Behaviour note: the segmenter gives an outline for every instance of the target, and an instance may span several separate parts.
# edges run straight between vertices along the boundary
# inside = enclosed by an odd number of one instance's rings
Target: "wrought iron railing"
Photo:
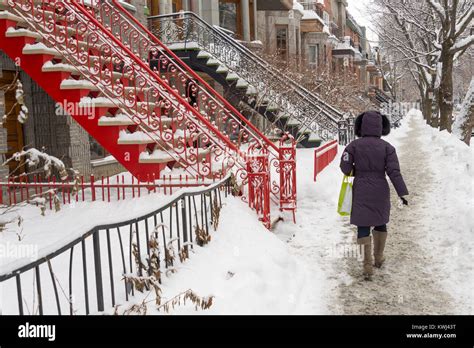
[[[240,143],[245,142],[250,144],[246,155],[257,158],[251,159],[254,165],[247,164],[247,174],[250,168],[255,175],[255,170],[265,177],[260,171],[258,158],[263,155],[268,157],[269,162],[267,179],[269,182],[267,186],[271,187],[271,193],[276,197],[281,209],[285,209],[289,206],[296,206],[296,187],[290,186],[291,178],[296,176],[296,166],[291,166],[291,173],[289,170],[288,161],[295,161],[296,152],[292,151],[294,157],[288,158],[288,147],[296,146],[292,139],[287,138],[287,142],[281,142],[279,147],[271,141],[224,98],[179,58],[142,24],[120,5],[117,0],[100,1],[92,0],[93,7],[87,7],[92,15],[113,35],[117,38],[139,57],[157,63],[154,67],[156,71],[166,70],[162,78],[176,89],[176,81],[191,81],[190,86],[186,87],[189,92],[185,92],[186,97],[191,94],[190,99],[196,100],[194,106],[206,114],[215,109],[217,114],[222,113],[222,119],[216,123],[219,127],[223,122],[230,123],[232,127],[224,128],[224,134],[234,134],[234,138]],[[272,168],[279,179],[272,179]],[[249,186],[249,190],[255,189],[255,182]],[[265,223],[268,227],[269,220],[265,218]],[[259,203],[248,202],[252,205],[259,205]],[[269,209],[264,215],[269,215]],[[249,191],[249,201],[251,195]]]
[[[36,260],[10,268],[8,263],[0,267],[0,291],[1,314],[37,315],[64,314],[89,314],[112,310],[115,305],[125,305],[137,291],[125,275],[148,275],[150,262],[157,264],[163,277],[174,270],[175,266],[191,255],[194,249],[208,241],[211,231],[217,228],[223,197],[232,193],[232,178],[228,177],[221,181],[204,189],[189,189],[177,195],[161,207],[142,216],[125,221],[97,226],[75,237],[64,245],[54,249],[46,247],[44,256],[39,250]]]
[[[241,127],[241,122],[229,117],[227,111],[211,107],[212,100],[207,101],[207,107],[214,112],[205,113],[192,106],[181,93],[188,86],[180,79],[174,84],[168,83],[159,72],[154,72],[142,59],[106,30],[90,13],[91,1],[85,1],[86,7],[82,2],[21,0],[17,1],[8,0],[8,10],[23,19],[28,23],[30,29],[42,35],[44,44],[54,49],[86,79],[94,84],[104,97],[112,102],[134,121],[142,132],[163,151],[178,159],[191,175],[208,175],[211,171],[211,163],[203,164],[198,161],[202,152],[210,152],[218,153],[230,163],[245,169],[246,162],[238,148],[231,138],[233,131],[226,133],[226,129],[242,131],[248,139],[252,139],[263,147],[261,140]],[[170,117],[179,123],[179,128],[184,129],[185,136],[177,137],[163,125],[162,119]],[[126,76],[134,80],[135,86],[127,86],[117,79],[117,75]],[[199,147],[189,146],[189,138],[193,138]],[[170,142],[174,144],[172,150],[162,145]],[[97,3],[98,8],[104,4]]]
[[[313,131],[319,131],[322,138],[330,138],[331,134],[336,136],[339,132],[338,123],[343,117],[342,113],[326,103],[318,96],[292,80],[280,75],[282,73],[244,46],[216,28],[211,26],[193,12],[181,12],[179,13],[149,17],[151,30],[163,42],[167,44],[183,43],[183,48],[192,43],[197,43],[199,47],[213,55],[231,70],[244,79],[258,90],[264,91],[265,98],[279,106],[285,113],[290,115],[299,121],[301,125],[301,130],[309,129]],[[268,88],[273,83],[275,89],[268,94]],[[276,86],[281,88],[275,91]]]
[[[195,176],[209,176],[215,163],[228,171],[233,170],[243,183],[247,183],[248,161],[252,161],[252,156],[269,155],[270,168],[276,168],[276,174],[272,180],[272,171],[268,173],[273,195],[282,196],[279,179],[284,172],[279,164],[281,155],[277,146],[270,141],[240,113],[184,64],[156,38],[150,37],[116,1],[102,0],[61,1],[57,0],[24,0],[18,1],[8,0],[8,10],[23,19],[32,30],[40,34],[46,46],[57,51],[71,67],[80,72],[82,78],[94,84],[101,96],[111,102],[135,123],[140,131],[150,139],[157,149],[178,161],[186,171]],[[184,135],[177,135],[164,123],[171,118]],[[200,161],[210,153],[212,154],[210,161]],[[150,64],[152,60],[159,62],[153,70]],[[119,77],[125,77],[131,85],[124,84]]]

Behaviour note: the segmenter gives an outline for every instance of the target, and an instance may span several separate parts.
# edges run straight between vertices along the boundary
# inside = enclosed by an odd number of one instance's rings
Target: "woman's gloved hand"
[[[408,201],[403,197],[399,197],[401,200],[402,204],[408,206]]]

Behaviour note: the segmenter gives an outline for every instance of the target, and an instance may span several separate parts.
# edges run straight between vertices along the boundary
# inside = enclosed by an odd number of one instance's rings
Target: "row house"
[[[193,12],[198,15],[211,25],[219,26],[232,32],[237,39],[248,42],[256,40],[257,16],[257,0],[147,0],[147,12],[153,16],[162,15],[184,11],[188,11]]]
[[[272,0],[268,1],[259,1],[257,5],[257,37],[263,44],[264,51],[270,55],[275,55],[285,60],[304,64],[311,68],[327,67],[335,72],[345,72],[356,76],[363,92],[368,92],[370,88],[377,88],[383,91],[383,80],[378,58],[379,52],[374,51],[366,37],[366,28],[358,24],[354,18],[347,10],[347,0],[327,0],[289,1]]]
[[[51,97],[27,74],[5,54],[0,49],[0,115],[8,115],[0,128],[0,176],[2,179],[13,173],[18,175],[25,171],[25,166],[17,168],[16,162],[12,162],[7,166],[2,166],[1,164],[14,153],[20,151],[25,147],[34,147],[38,149],[43,149],[48,153],[63,160],[66,166],[75,168],[86,176],[93,174],[98,177],[104,175],[111,175],[124,171],[123,167],[111,156],[78,124],[66,113],[59,110]],[[25,105],[29,111],[29,117],[24,124],[17,122],[17,110],[12,110],[16,103],[15,94],[15,88],[7,88],[17,81],[21,81],[25,98]],[[137,18],[145,24],[147,15],[143,0],[119,1],[124,6]],[[4,10],[3,6],[0,2],[0,11]]]
[[[356,22],[347,12],[347,0],[310,0],[306,1],[286,0],[128,0],[119,2],[144,24],[148,23],[147,17],[187,11],[195,13],[211,26],[221,28],[252,48],[262,49],[269,54],[276,55],[281,62],[304,64],[313,69],[326,66],[344,71],[356,73],[363,85],[383,90],[383,80],[379,71],[379,52],[372,53],[369,42],[365,38],[365,28],[358,26]],[[0,54],[0,76],[2,86],[7,85],[18,77],[22,82],[26,98],[26,105],[30,111],[30,118],[21,126],[9,119],[0,130],[0,153],[4,159],[25,146],[44,148],[51,154],[64,160],[67,165],[78,169],[84,174],[111,175],[124,169],[101,146],[67,115],[59,117],[54,101],[25,74],[4,54]],[[11,90],[7,92],[0,92],[0,110],[8,111],[15,100]],[[216,90],[224,92],[212,78],[205,77]],[[13,168],[0,168],[2,177]],[[239,89],[245,89],[251,95],[252,90],[237,83]],[[227,76],[227,80],[232,80],[233,76]],[[269,104],[269,110],[275,107]]]

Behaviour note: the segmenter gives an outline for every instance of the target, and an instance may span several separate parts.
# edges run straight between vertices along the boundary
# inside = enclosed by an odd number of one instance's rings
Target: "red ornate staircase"
[[[158,178],[164,168],[185,171],[195,176],[208,177],[222,176],[231,170],[245,183],[249,184],[249,204],[260,212],[262,220],[268,226],[270,222],[270,192],[276,198],[281,210],[294,210],[296,206],[295,166],[287,164],[295,161],[292,141],[283,142],[278,146],[271,142],[243,116],[155,38],[149,39],[144,28],[129,30],[139,22],[133,22],[123,8],[111,1],[85,0],[81,1],[27,0],[17,1],[7,0],[6,11],[0,12],[0,48],[40,85],[45,91],[129,171],[140,180],[147,181]],[[262,156],[267,157],[268,165],[260,165]],[[271,180],[272,170],[278,179]]]

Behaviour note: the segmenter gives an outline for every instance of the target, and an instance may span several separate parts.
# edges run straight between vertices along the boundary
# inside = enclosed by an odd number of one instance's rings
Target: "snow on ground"
[[[418,192],[426,198],[422,204],[424,213],[419,224],[424,236],[420,242],[433,258],[430,268],[431,273],[438,278],[444,289],[453,297],[456,314],[474,314],[474,221],[473,217],[474,199],[473,195],[474,173],[474,150],[446,131],[441,132],[425,124],[421,112],[414,111],[409,113],[407,123],[412,123],[412,128],[420,130],[416,133],[419,141],[425,146],[421,149],[426,157],[427,168],[420,167],[418,173],[420,181],[428,181],[430,185],[425,192]]]
[[[164,278],[162,288],[164,301],[168,300],[179,293],[191,289],[200,296],[214,296],[213,305],[209,310],[196,312],[200,314],[303,314],[312,313],[301,300],[310,296],[306,292],[308,280],[312,276],[298,258],[290,253],[288,247],[270,232],[258,221],[254,212],[250,210],[246,204],[237,198],[230,198],[225,201],[218,230],[212,233],[212,241],[203,248],[197,248],[187,261],[177,267],[177,272],[168,278]],[[196,313],[192,304],[175,308],[171,313],[178,314],[191,314]],[[314,308],[320,304],[319,296],[315,293],[313,301]],[[154,305],[149,305],[149,314],[155,314]],[[135,300],[139,302],[145,296],[137,296]]]
[[[287,221],[277,226],[275,233],[282,241],[287,241],[292,253],[306,265],[311,273],[308,283],[308,298],[299,300],[306,303],[307,310],[314,314],[331,314],[331,310],[327,306],[334,295],[333,290],[339,280],[343,279],[347,276],[340,273],[335,266],[335,261],[341,259],[347,246],[343,241],[342,231],[347,219],[344,219],[337,214],[336,209],[337,199],[342,178],[338,165],[338,159],[344,148],[340,146],[336,158],[317,178],[317,182],[313,183],[314,161],[314,149],[298,149],[297,158],[297,174],[298,196],[297,224]],[[319,299],[317,305],[312,304],[314,299]]]
[[[177,266],[177,273],[163,279],[162,289],[164,301],[190,288],[200,296],[215,296],[213,307],[199,314],[473,314],[473,266],[474,252],[472,210],[472,186],[473,180],[472,149],[447,133],[435,130],[424,124],[419,112],[411,110],[400,126],[386,139],[397,148],[402,170],[410,192],[408,207],[400,207],[392,188],[392,212],[386,251],[387,261],[383,268],[376,271],[373,282],[367,282],[362,279],[359,249],[355,244],[355,228],[336,213],[336,203],[342,179],[338,166],[343,147],[339,148],[339,156],[313,181],[313,149],[298,149],[298,199],[297,224],[293,224],[289,217],[278,224],[273,233],[265,229],[248,206],[237,198],[226,198],[218,230],[212,233],[212,241],[203,248],[195,248],[189,259]],[[106,203],[79,203],[58,213],[47,212],[47,217],[40,217],[37,208],[29,207],[32,222],[24,221],[24,243],[39,244],[41,254],[67,241],[99,222],[104,223],[141,215],[145,208],[152,210],[163,202],[159,197],[152,195],[137,200],[115,202],[113,211]],[[193,305],[175,307],[172,313],[181,314],[195,313]],[[14,243],[17,236],[12,232],[1,232],[2,243]],[[128,303],[122,303],[122,308],[140,301],[145,295],[139,295]],[[60,226],[52,231],[51,224],[59,222]],[[155,313],[153,305],[149,305],[149,313]]]
[[[43,257],[74,240],[95,226],[115,223],[142,216],[155,210],[173,200],[178,195],[184,192],[190,192],[202,189],[203,188],[185,188],[177,190],[173,195],[166,195],[155,193],[146,193],[142,190],[140,198],[131,199],[131,191],[127,195],[128,199],[116,201],[116,190],[112,190],[111,195],[112,203],[97,201],[73,202],[62,206],[59,212],[47,208],[43,217],[38,206],[27,205],[7,214],[8,218],[20,215],[23,221],[20,227],[13,223],[8,225],[6,229],[0,233],[0,274],[8,272],[39,258]],[[21,258],[16,257],[14,250],[22,250],[31,252],[23,253]],[[85,193],[90,196],[90,191]],[[130,177],[126,175],[128,182]],[[115,179],[110,182],[115,183]]]
[[[409,207],[401,207],[392,188],[392,211],[386,250],[387,261],[383,268],[376,271],[373,282],[367,282],[362,279],[361,260],[358,248],[355,244],[355,227],[349,225],[348,218],[341,218],[336,213],[336,203],[342,176],[338,167],[339,157],[319,176],[317,184],[311,183],[312,163],[312,154],[310,150],[298,151],[298,224],[283,223],[276,230],[277,235],[288,242],[295,255],[310,268],[320,283],[319,295],[326,308],[317,314],[472,314],[474,294],[473,258],[472,184],[473,180],[472,149],[447,133],[438,131],[424,124],[419,112],[412,110],[402,122],[402,126],[385,139],[396,146],[401,164],[401,169],[410,192]]]

